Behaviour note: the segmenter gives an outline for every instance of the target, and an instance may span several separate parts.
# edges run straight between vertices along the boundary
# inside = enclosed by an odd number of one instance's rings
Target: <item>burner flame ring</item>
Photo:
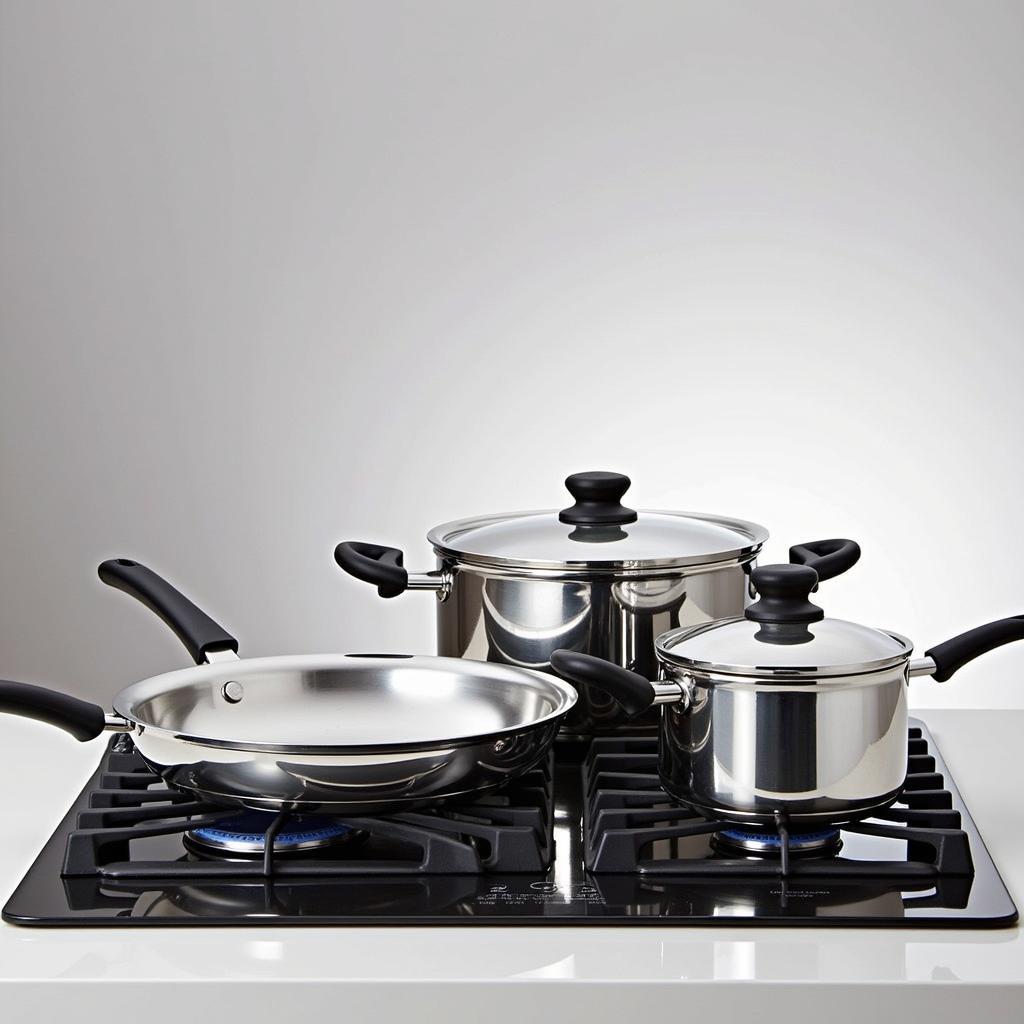
[[[712,844],[716,851],[723,853],[738,853],[749,856],[768,857],[782,857],[783,838],[776,833],[734,828],[727,828],[715,833],[712,838]],[[788,849],[791,856],[833,856],[838,853],[842,845],[839,828],[802,833],[789,833]]]
[[[190,830],[185,835],[186,844],[196,852],[208,855],[235,855],[262,856],[265,851],[265,835],[277,816],[270,812],[246,811]],[[274,854],[283,854],[324,848],[336,845],[349,839],[355,831],[352,827],[334,819],[320,816],[287,818],[274,838]]]

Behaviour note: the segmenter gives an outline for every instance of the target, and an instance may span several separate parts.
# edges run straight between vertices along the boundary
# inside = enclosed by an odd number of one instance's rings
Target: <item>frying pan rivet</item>
[[[222,695],[225,701],[232,704],[240,703],[244,695],[244,690],[241,684],[235,680],[229,680],[223,684],[221,689]]]

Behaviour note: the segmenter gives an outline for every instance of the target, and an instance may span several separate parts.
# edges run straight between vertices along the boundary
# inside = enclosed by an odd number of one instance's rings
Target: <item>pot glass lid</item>
[[[797,676],[836,677],[884,669],[907,661],[913,646],[905,637],[892,632],[824,616],[823,610],[808,600],[818,577],[811,567],[796,565],[770,565],[755,569],[750,576],[760,598],[746,610],[745,616],[673,630],[657,638],[658,654],[666,661],[697,672],[711,672],[760,677],[766,679]]]
[[[685,512],[636,511],[621,504],[630,483],[629,477],[614,473],[590,472],[574,474],[565,480],[574,503],[560,510],[545,510],[476,517],[444,524],[431,530],[427,538],[439,552],[477,563],[545,568],[646,568],[700,565],[747,558],[756,554],[767,538],[767,530],[758,524],[720,516]]]

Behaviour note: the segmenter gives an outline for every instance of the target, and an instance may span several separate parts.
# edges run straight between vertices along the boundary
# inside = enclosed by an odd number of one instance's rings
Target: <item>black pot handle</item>
[[[118,558],[105,561],[98,568],[99,578],[106,584],[122,591],[135,598],[159,616],[176,634],[197,664],[205,664],[207,652],[229,650],[237,653],[238,641],[210,617],[169,583],[147,567],[134,560]]]
[[[379,595],[383,598],[391,598],[400,595],[409,587],[409,573],[403,566],[404,554],[400,549],[362,542],[339,542],[334,553],[337,564],[348,574],[360,580],[377,586]]]
[[[946,681],[963,666],[981,655],[1011,642],[1024,640],[1024,614],[991,622],[968,631],[927,650],[924,655],[935,662],[935,670],[929,673],[939,682]]]
[[[593,686],[605,691],[616,701],[629,717],[634,717],[651,707],[655,700],[655,690],[650,681],[643,676],[622,667],[593,656],[561,648],[551,655],[550,664],[555,673],[574,685]]]
[[[819,582],[833,578],[845,572],[858,562],[861,552],[859,544],[851,539],[836,538],[809,542],[792,546],[789,552],[789,560],[791,564],[808,565],[817,572]]]
[[[101,734],[105,727],[105,712],[102,707],[65,694],[35,685],[0,679],[0,712],[30,718],[62,729],[81,741],[88,741]]]

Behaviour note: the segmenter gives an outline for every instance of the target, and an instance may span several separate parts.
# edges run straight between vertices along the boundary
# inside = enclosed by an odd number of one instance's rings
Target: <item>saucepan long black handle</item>
[[[845,572],[858,562],[861,554],[860,544],[850,539],[836,538],[809,542],[792,546],[789,552],[789,563],[811,566],[817,572],[819,582],[835,577]]]
[[[924,654],[935,662],[935,670],[930,673],[938,682],[946,681],[963,666],[978,657],[1005,644],[1024,639],[1024,614],[991,622],[968,631],[927,650]]]
[[[650,681],[643,676],[622,667],[593,656],[570,650],[562,649],[554,652],[550,659],[551,668],[561,677],[574,685],[593,686],[605,691],[616,700],[629,717],[633,717],[648,709],[655,701],[655,691]]]
[[[105,730],[105,712],[102,707],[59,692],[35,685],[7,680],[0,680],[0,712],[31,718],[62,729],[81,741],[93,739]]]
[[[409,573],[403,566],[404,554],[400,549],[363,542],[340,542],[335,549],[335,561],[346,573],[362,581],[377,586],[379,595],[384,598],[396,597],[405,591],[409,584]]]
[[[208,652],[228,650],[238,652],[238,641],[215,621],[169,583],[147,567],[134,560],[119,558],[105,561],[98,568],[99,577],[106,584],[122,591],[135,598],[158,615],[176,634],[197,664],[204,664]]]

